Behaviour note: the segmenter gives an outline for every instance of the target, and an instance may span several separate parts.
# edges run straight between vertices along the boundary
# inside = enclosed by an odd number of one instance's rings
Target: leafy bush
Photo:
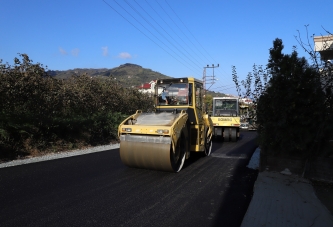
[[[327,73],[330,77],[331,84],[327,83],[323,87],[323,72],[332,72],[332,68],[322,68],[317,64],[309,65],[307,61],[304,57],[300,58],[295,48],[291,54],[283,54],[282,51],[284,47],[281,39],[275,39],[273,43],[273,48],[270,49],[270,55],[266,70],[259,66],[254,65],[253,69],[253,73],[249,73],[247,79],[241,82],[246,91],[243,95],[253,99],[255,104],[259,138],[259,143],[262,149],[266,154],[288,156],[304,157],[308,158],[318,156],[324,156],[330,154],[326,152],[328,140],[332,137],[333,128],[332,127],[333,120],[332,103],[332,78],[331,74]],[[233,75],[239,95],[241,96],[241,92],[235,67],[233,67]]]
[[[270,59],[267,68],[271,76],[271,78],[265,91],[259,98],[257,109],[257,116],[259,127],[259,138],[262,144],[270,151],[274,153],[302,156],[308,156],[311,151],[312,145],[317,139],[317,134],[324,116],[323,113],[325,108],[324,101],[325,100],[319,77],[315,68],[310,67],[305,58],[299,58],[295,49],[290,55],[282,54],[283,47],[282,40],[276,39],[274,42],[274,47],[270,49]]]
[[[109,143],[117,139],[117,128],[120,122],[127,116],[134,113],[138,109],[145,111],[153,107],[153,100],[147,95],[141,93],[134,89],[121,87],[114,79],[102,79],[85,75],[73,76],[66,80],[58,80],[48,76],[42,64],[33,64],[27,54],[20,54],[21,60],[14,58],[14,66],[0,62],[0,145],[6,153],[2,152],[1,156],[17,156],[20,152],[37,153],[51,148],[57,150],[66,149],[77,146],[85,146]]]

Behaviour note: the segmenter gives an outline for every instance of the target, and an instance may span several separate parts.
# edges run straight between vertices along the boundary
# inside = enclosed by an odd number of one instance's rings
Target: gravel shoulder
[[[4,168],[14,166],[21,165],[38,162],[45,161],[62,158],[70,157],[74,156],[81,155],[108,150],[115,149],[119,148],[119,143],[115,144],[107,145],[93,147],[84,149],[59,152],[51,153],[35,157],[29,157],[11,161],[7,162],[0,163],[0,168]]]

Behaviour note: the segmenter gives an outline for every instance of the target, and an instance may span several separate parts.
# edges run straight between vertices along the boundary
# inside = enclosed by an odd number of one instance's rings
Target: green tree
[[[206,94],[204,98],[205,106],[205,107],[208,112],[212,111],[213,96],[210,94]]]
[[[0,62],[0,157],[14,158],[20,154],[36,153],[50,149],[59,151],[82,146],[104,144],[117,140],[118,124],[128,115],[132,114],[138,109],[145,111],[153,108],[153,100],[149,95],[141,93],[136,89],[126,88],[120,85],[112,78],[105,79],[86,75],[74,75],[67,79],[55,79],[48,75],[42,64],[33,64],[27,54],[19,54],[20,58],[15,58],[13,66]]]
[[[273,155],[294,156],[308,158],[323,155],[321,152],[332,134],[332,86],[323,85],[322,81],[323,69],[317,64],[309,65],[307,61],[304,57],[299,57],[295,46],[291,54],[283,54],[284,47],[282,40],[277,38],[273,42],[273,46],[269,51],[269,57],[267,68],[263,70],[262,66],[253,65],[253,72],[248,74],[246,79],[239,83],[235,66],[233,66],[233,78],[240,96],[246,96],[253,99],[257,117],[259,143],[263,151],[267,154]],[[245,89],[245,93],[241,94],[240,83]],[[325,68],[324,72],[331,72],[333,70]]]
[[[323,110],[325,109],[324,100],[324,95],[316,69],[310,66],[304,57],[300,58],[295,48],[290,55],[281,53],[284,47],[281,39],[275,39],[273,43],[273,48],[270,49],[270,55],[267,67],[270,78],[266,90],[261,95],[258,101],[257,110],[257,117],[259,140],[265,151],[275,154],[288,155],[293,155],[306,157],[311,154],[314,141],[318,140],[318,133],[319,127],[323,118]]]
[[[316,70],[321,82],[321,86],[324,92],[325,98],[325,107],[323,110],[323,118],[320,125],[317,127],[321,130],[318,130],[318,138],[323,138],[323,140],[317,140],[322,146],[317,146],[317,152],[313,153],[321,153],[321,156],[326,157],[333,155],[333,151],[332,147],[333,143],[333,61],[329,59],[329,55],[323,54],[317,51],[315,51],[314,44],[309,41],[313,40],[314,36],[309,37],[308,32],[308,25],[305,25],[307,37],[305,43],[302,38],[298,30],[299,36],[294,36],[303,50],[310,56],[309,61],[311,62],[311,66]],[[333,34],[324,28],[325,33],[333,37]],[[331,45],[329,42],[326,41],[322,44],[327,47]],[[325,149],[322,149],[323,146]]]
[[[256,120],[257,118],[256,110],[257,108],[257,104],[260,97],[264,92],[266,88],[269,76],[266,70],[267,69],[263,69],[263,66],[254,64],[253,67],[253,71],[248,73],[246,79],[239,82],[237,73],[236,68],[235,66],[232,66],[232,70],[233,80],[236,85],[236,88],[239,96],[244,98],[248,98],[252,100],[252,104],[248,105],[248,109],[246,110],[248,119],[247,120],[251,125],[251,127],[257,128]],[[240,87],[241,84],[245,89],[245,91],[243,94]]]

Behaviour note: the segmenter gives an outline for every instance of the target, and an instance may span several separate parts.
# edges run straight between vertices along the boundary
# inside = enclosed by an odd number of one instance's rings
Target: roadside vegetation
[[[47,74],[47,68],[40,63],[34,64],[26,54],[19,54],[19,58],[14,58],[14,64],[0,62],[0,158],[10,160],[20,156],[35,155],[47,152],[67,150],[92,146],[108,144],[117,141],[117,130],[119,124],[125,117],[139,109],[146,111],[153,107],[153,102],[150,96],[140,93],[137,89],[125,88],[120,85],[111,77],[107,78],[91,77],[85,74],[81,75],[74,75],[66,79],[55,79]]]
[[[272,155],[301,158],[306,160],[310,160],[316,157],[328,157],[333,155],[332,143],[333,135],[333,100],[332,96],[333,86],[333,68],[331,62],[320,59],[319,53],[313,51],[314,49],[310,43],[304,43],[298,38],[299,43],[304,50],[308,53],[310,62],[304,57],[299,57],[296,46],[290,54],[283,54],[284,46],[282,40],[278,38],[273,41],[273,46],[269,51],[269,58],[266,67],[259,65],[254,65],[252,72],[248,74],[246,79],[242,81],[238,81],[237,68],[233,65],[233,79],[236,85],[239,95],[251,98],[254,102],[255,112],[257,120],[258,132],[258,140],[261,148],[266,155]],[[241,92],[241,84],[245,90],[245,92]]]
[[[258,142],[261,149],[261,171],[266,169],[266,157],[270,156],[277,163],[281,157],[286,163],[290,160],[302,160],[303,165],[302,176],[310,179],[318,197],[333,215],[333,196],[332,169],[331,165],[333,158],[333,67],[332,62],[321,58],[319,53],[314,51],[313,45],[308,37],[305,44],[299,36],[295,38],[303,50],[308,54],[307,58],[299,56],[295,46],[291,54],[283,54],[284,46],[282,40],[278,38],[273,41],[273,46],[269,51],[269,58],[266,67],[261,65],[254,65],[252,70],[243,81],[239,81],[235,65],[233,69],[233,78],[240,96],[251,98],[254,102],[254,111],[249,113],[254,114],[257,120]],[[241,85],[245,91],[241,92]]]

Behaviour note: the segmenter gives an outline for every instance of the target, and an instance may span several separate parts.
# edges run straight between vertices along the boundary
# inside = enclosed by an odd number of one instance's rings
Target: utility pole
[[[203,107],[206,112],[207,110],[206,104],[205,102],[206,92],[215,82],[214,68],[220,67],[218,63],[215,67],[213,63],[212,66],[209,66],[208,63],[206,67],[204,67],[203,76],[203,87],[204,91],[203,98]],[[213,75],[211,76],[206,76],[206,69],[208,68],[213,68]],[[206,88],[207,84],[211,84],[211,85],[208,89]],[[211,79],[206,79],[208,78],[213,78]]]
[[[216,65],[218,66],[214,66],[214,64],[211,65],[213,66],[209,66],[208,63],[206,67],[204,67],[203,78],[204,94],[205,95],[206,95],[206,91],[214,84],[216,79],[215,80],[214,69],[215,68],[219,67],[219,64]],[[213,75],[211,76],[206,76],[206,68],[212,68],[213,70]],[[212,85],[208,88],[206,88],[207,84],[211,84]],[[208,78],[213,78],[211,79],[206,79]]]

